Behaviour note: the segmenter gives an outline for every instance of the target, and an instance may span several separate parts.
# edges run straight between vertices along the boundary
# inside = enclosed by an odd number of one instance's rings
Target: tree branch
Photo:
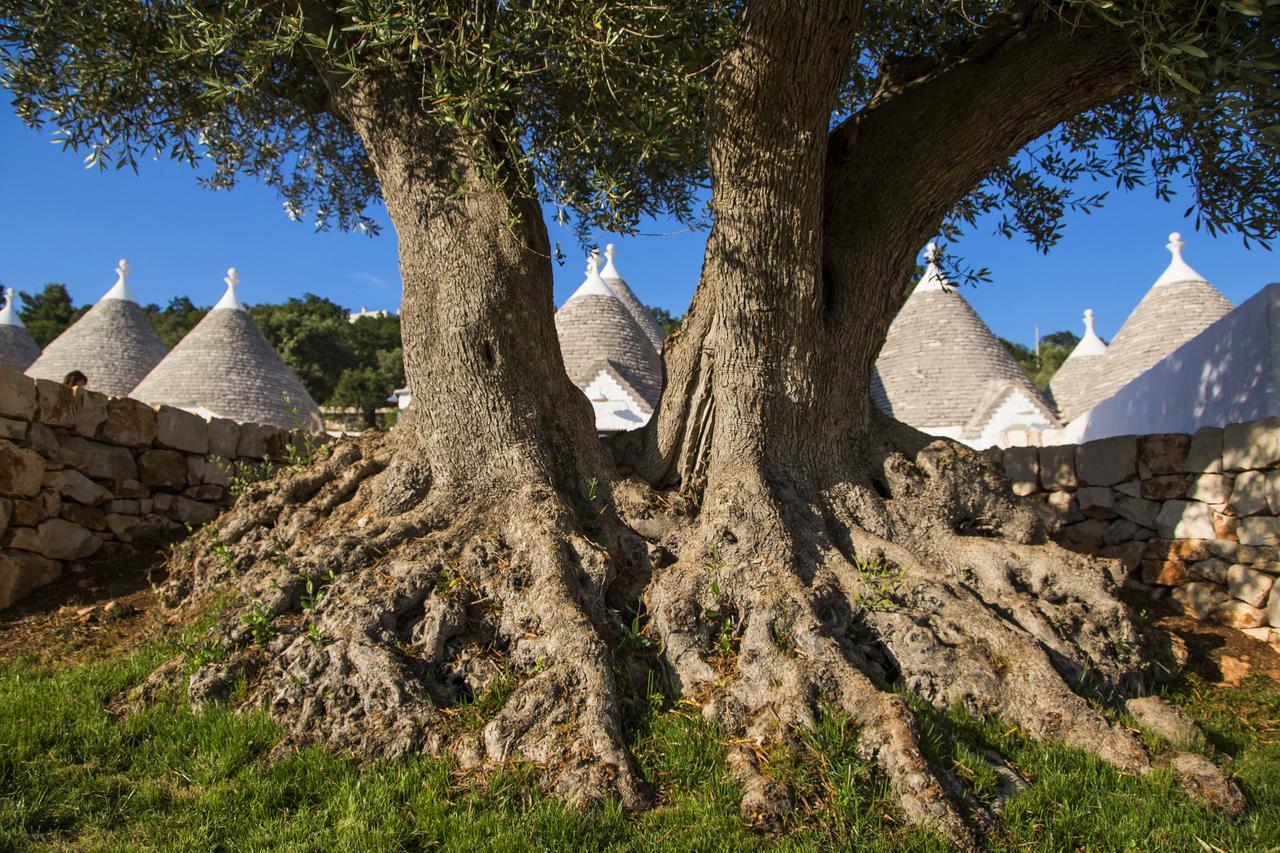
[[[1135,82],[1139,72],[1137,56],[1121,29],[1081,17],[1071,22],[1043,8],[1015,14],[987,30],[962,52],[926,68],[919,63],[899,66],[917,72],[911,77],[888,67],[879,93],[870,104],[832,131],[828,147],[827,230],[832,237],[856,224],[864,225],[867,211],[894,219],[894,239],[914,250],[936,232],[945,215],[988,174],[1031,141],[1074,116],[1112,100]]]

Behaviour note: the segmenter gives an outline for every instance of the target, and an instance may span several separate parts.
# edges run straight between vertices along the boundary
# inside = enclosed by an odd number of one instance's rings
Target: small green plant
[[[227,489],[234,499],[238,499],[253,485],[271,476],[275,470],[275,464],[268,459],[258,463],[243,459],[235,462],[219,457],[212,457],[213,463],[218,470],[227,478],[228,484]]]
[[[599,479],[592,477],[588,484],[585,495],[578,501],[577,512],[581,526],[589,532],[597,529],[599,525],[599,520],[606,510],[608,504],[602,503],[599,491]]]
[[[188,671],[193,672],[203,666],[211,664],[219,663],[225,659],[227,651],[225,647],[219,643],[213,642],[205,642],[188,653],[186,661]]]
[[[642,610],[637,613],[629,625],[623,625],[623,632],[622,645],[641,653],[648,653],[656,647],[653,640],[646,636],[647,626],[647,614]]]
[[[240,616],[241,620],[248,628],[256,645],[265,646],[276,636],[276,632],[271,623],[272,616],[261,600],[254,599],[249,610]]]
[[[710,609],[704,612],[708,620],[717,625],[716,643],[718,656],[729,657],[736,653],[737,641],[735,615],[730,611],[722,611],[714,609]]]
[[[308,624],[305,636],[311,643],[317,647],[323,647],[328,641],[328,636],[324,629],[313,622]]]
[[[233,570],[236,568],[236,561],[228,545],[215,537],[211,550],[214,557],[224,569]]]
[[[301,606],[304,612],[310,612],[320,605],[326,596],[329,588],[336,580],[336,576],[332,569],[317,577],[307,577],[299,575],[306,585],[301,600]]]

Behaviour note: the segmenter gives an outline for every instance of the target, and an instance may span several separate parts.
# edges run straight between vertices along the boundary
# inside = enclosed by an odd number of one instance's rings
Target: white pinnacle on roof
[[[1102,357],[1106,354],[1108,347],[1096,333],[1094,327],[1094,313],[1091,308],[1084,311],[1085,334],[1071,352],[1050,381],[1050,392],[1062,421],[1070,421],[1083,412],[1093,398],[1094,390],[1105,362]]]
[[[210,310],[227,309],[245,311],[246,307],[237,296],[236,288],[240,281],[236,268],[229,268],[224,278],[227,288],[219,302]]]
[[[636,323],[658,352],[662,351],[665,335],[662,326],[638,298],[618,271],[615,262],[616,252],[613,244],[607,244],[605,252],[606,261],[600,274],[606,284],[623,305]],[[593,256],[599,261],[598,250],[593,250]]]
[[[1169,235],[1169,242],[1166,246],[1172,256],[1171,260],[1167,268],[1156,281],[1153,286],[1158,286],[1176,282],[1189,281],[1207,281],[1204,277],[1186,263],[1182,255],[1182,250],[1185,245],[1181,238],[1181,233],[1174,232]]]
[[[117,281],[100,299],[118,299],[137,303],[127,285],[127,279],[130,269],[126,259],[120,259],[116,267]]]
[[[943,274],[937,262],[941,252],[935,242],[929,242],[926,248],[926,270],[916,287],[915,292],[943,291],[950,288],[950,283]]]
[[[9,287],[5,292],[5,304],[0,310],[0,325],[24,327],[17,312],[15,302],[15,290]]]
[[[165,357],[167,350],[144,313],[132,296],[126,282],[129,271],[128,263],[122,259],[116,267],[117,281],[94,306],[48,345],[26,371],[29,376],[60,382],[74,370],[86,374],[89,389],[112,395],[127,395]]]
[[[0,364],[21,371],[26,369],[40,356],[40,349],[22,322],[16,310],[15,291],[10,287],[6,292],[5,306],[0,309]]]
[[[1084,310],[1083,321],[1086,329],[1084,335],[1073,349],[1068,358],[1095,356],[1103,355],[1107,350],[1107,345],[1096,333],[1094,327],[1094,312],[1090,307]]]
[[[613,292],[608,287],[603,280],[598,269],[598,258],[593,254],[587,258],[586,278],[577,290],[570,296],[570,300],[580,296],[595,295],[616,298]]]

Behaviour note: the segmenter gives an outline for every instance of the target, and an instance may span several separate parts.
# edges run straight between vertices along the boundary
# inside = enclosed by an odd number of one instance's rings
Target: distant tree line
[[[1044,391],[1048,389],[1050,381],[1079,342],[1079,337],[1070,331],[1060,331],[1043,336],[1039,343],[1039,353],[1029,347],[1001,338],[1000,342],[1008,349],[1015,359],[1025,370],[1039,390]]]
[[[309,294],[277,304],[258,304],[248,310],[257,327],[304,384],[311,396],[322,405],[357,409],[364,426],[377,426],[376,410],[385,406],[392,391],[405,385],[399,316],[363,316],[349,323],[347,309],[325,298]],[[65,284],[50,283],[37,293],[21,292],[20,317],[42,349],[84,314],[89,306],[75,307]],[[210,310],[193,304],[188,297],[174,297],[164,308],[154,303],[142,306],[162,341],[172,349]]]

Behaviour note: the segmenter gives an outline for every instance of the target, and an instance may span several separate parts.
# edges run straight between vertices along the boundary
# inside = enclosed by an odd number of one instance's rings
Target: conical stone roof
[[[1094,327],[1094,311],[1087,308],[1084,313],[1085,333],[1050,381],[1050,391],[1060,416],[1064,422],[1068,422],[1084,411],[1081,402],[1090,399],[1103,367],[1107,346],[1096,333]]]
[[[117,280],[110,290],[83,316],[48,345],[25,372],[31,377],[62,381],[71,371],[79,371],[86,375],[91,390],[110,395],[127,395],[165,356],[167,350],[127,287],[128,263],[122,259],[117,266]]]
[[[981,430],[984,424],[972,422],[975,413],[988,408],[988,399],[1001,385],[1012,385],[1048,413],[1052,412],[1024,371],[959,293],[948,285],[936,262],[936,246],[930,244],[926,272],[889,328],[885,342],[877,360],[871,395],[879,407],[895,418],[921,430],[963,428],[967,435]]]
[[[661,325],[637,297],[619,273],[615,264],[616,253],[613,244],[607,244],[605,254],[606,262],[600,271],[600,275],[606,286],[619,300],[644,334],[650,341],[657,352],[662,352],[665,335]]]
[[[661,368],[657,350],[619,298],[602,278],[595,257],[589,259],[587,279],[555,314],[555,322],[563,359],[569,376],[579,388],[585,388],[596,376],[602,363],[608,363],[642,398],[641,402],[651,411],[658,401],[661,381]]]
[[[25,371],[42,353],[17,314],[14,289],[10,288],[6,291],[4,307],[0,309],[0,364],[18,371]]]
[[[134,390],[132,396],[151,405],[165,404],[207,416],[218,416],[241,422],[255,422],[286,428],[323,429],[323,419],[316,402],[255,326],[234,290],[239,281],[234,268],[226,275],[227,290],[223,297]]]
[[[1075,405],[1076,415],[1107,399],[1158,362],[1232,310],[1232,303],[1183,260],[1181,235],[1175,232],[1166,247],[1172,255],[1170,263],[1115,335],[1104,357],[1097,379]]]

